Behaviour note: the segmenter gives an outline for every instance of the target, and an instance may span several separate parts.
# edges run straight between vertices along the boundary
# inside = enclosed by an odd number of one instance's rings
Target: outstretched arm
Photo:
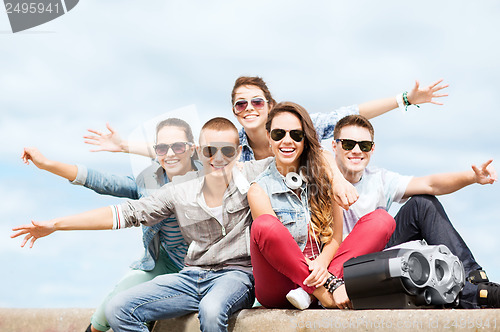
[[[85,139],[84,143],[98,146],[98,148],[89,150],[92,152],[104,151],[115,152],[122,152],[141,155],[146,157],[155,158],[156,156],[152,148],[153,145],[145,142],[130,142],[123,140],[117,132],[107,123],[106,126],[110,133],[105,134],[97,130],[91,129],[87,130],[94,135],[86,135],[82,137]]]
[[[419,194],[442,195],[452,193],[474,183],[485,184],[491,184],[498,180],[496,171],[491,163],[494,160],[489,160],[478,167],[472,164],[472,171],[468,171],[452,173],[435,174],[427,176],[413,178],[408,185],[403,198],[407,198]]]
[[[14,238],[25,235],[20,247],[24,247],[29,240],[31,249],[38,238],[44,237],[49,235],[56,231],[63,230],[94,230],[113,229],[113,218],[112,209],[109,207],[104,207],[75,215],[54,219],[49,221],[39,222],[32,220],[31,224],[22,225],[11,229],[15,232],[10,238]]]
[[[412,90],[408,93],[407,97],[410,104],[415,105],[425,103],[430,103],[438,105],[443,105],[434,99],[447,96],[449,95],[444,93],[439,93],[439,91],[449,86],[448,84],[440,85],[443,79],[441,79],[425,87],[421,88],[418,79],[415,83],[415,85]],[[398,103],[395,97],[386,98],[370,101],[365,103],[359,104],[359,113],[369,119],[379,116],[398,107]]]
[[[74,181],[78,173],[78,169],[76,165],[67,164],[60,162],[47,159],[37,148],[31,147],[25,147],[23,153],[21,157],[25,164],[29,165],[29,161],[31,160],[35,166],[40,169],[48,171],[56,175],[60,176],[69,180],[70,181]]]

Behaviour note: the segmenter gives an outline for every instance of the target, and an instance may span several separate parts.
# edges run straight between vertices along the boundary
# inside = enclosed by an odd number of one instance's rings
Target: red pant
[[[253,221],[251,232],[251,241],[250,245],[252,266],[255,280],[255,290],[258,301],[264,306],[270,308],[280,308],[293,307],[286,299],[286,294],[291,290],[300,286],[310,294],[314,291],[316,287],[308,287],[302,284],[310,272],[304,256],[297,244],[287,229],[276,217],[269,215],[262,215]],[[328,268],[329,272],[338,277],[343,277],[343,264],[350,258],[383,250],[395,228],[395,221],[386,211],[379,209],[362,217],[356,224],[352,231],[341,244],[337,251]]]

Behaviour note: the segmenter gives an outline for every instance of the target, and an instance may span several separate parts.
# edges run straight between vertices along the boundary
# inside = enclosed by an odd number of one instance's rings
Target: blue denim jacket
[[[299,246],[302,251],[305,248],[308,234],[308,200],[306,192],[306,183],[302,184],[301,188],[300,199],[291,189],[286,186],[284,177],[277,171],[275,159],[269,166],[269,167],[254,180],[268,195],[273,209],[278,218],[289,231]]]
[[[132,176],[122,176],[101,172],[78,165],[78,175],[72,184],[82,185],[100,194],[137,199],[149,196],[169,181],[163,169],[156,161],[155,163],[141,172],[136,179]],[[152,226],[142,226],[143,236],[143,243],[145,250],[144,256],[139,260],[131,264],[130,268],[148,271],[154,269],[156,261],[159,257],[160,245],[164,248],[173,262],[181,270],[184,266],[183,261],[187,251],[187,244],[182,238],[172,242],[161,232],[163,226],[168,226],[173,230],[178,230],[178,224],[174,214],[162,222]],[[197,161],[194,165],[197,169],[201,168],[201,164]]]
[[[316,113],[310,114],[312,120],[316,130],[318,137],[320,141],[326,139],[332,138],[335,125],[342,118],[348,115],[359,114],[359,109],[358,105],[351,105],[353,106],[342,107],[329,113]],[[242,146],[242,152],[240,157],[240,161],[245,161],[256,160],[253,151],[248,142],[248,138],[243,127],[239,132],[239,139]]]

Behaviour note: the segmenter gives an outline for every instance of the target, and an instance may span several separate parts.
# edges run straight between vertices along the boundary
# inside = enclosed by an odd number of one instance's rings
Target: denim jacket
[[[342,118],[348,115],[359,114],[359,109],[358,105],[351,105],[353,106],[342,107],[331,112],[327,113],[316,113],[310,114],[313,123],[320,141],[326,139],[332,138],[335,125]],[[242,146],[242,152],[240,157],[240,161],[245,161],[256,160],[253,151],[248,142],[248,138],[243,127],[239,132],[239,139]]]
[[[228,267],[250,268],[249,229],[252,220],[247,198],[249,182],[254,180],[269,164],[272,158],[262,160],[245,162],[241,171],[235,166],[232,170],[232,178],[224,194],[222,202],[222,220],[218,220],[211,212],[204,202],[202,190],[204,183],[204,177],[202,171],[190,172],[183,176],[175,177],[172,182],[165,185],[156,193],[148,197],[133,201],[128,201],[112,208],[120,212],[114,215],[115,222],[126,227],[137,226],[144,224],[150,226],[176,213],[181,231],[189,246],[185,261],[186,265],[212,269]]]
[[[169,181],[162,167],[156,162],[138,174],[136,179],[132,176],[123,176],[101,172],[78,165],[78,173],[76,179],[70,183],[84,186],[100,194],[137,199],[151,195]],[[171,216],[162,222],[150,227],[146,226],[142,227],[143,236],[142,237],[145,250],[143,257],[139,260],[131,264],[130,268],[148,271],[153,270],[156,262],[159,256],[160,246],[164,248],[175,265],[181,270],[184,266],[183,262],[187,249],[187,244],[183,239],[179,239],[172,241],[160,231],[165,226],[172,230],[178,229],[178,224],[175,216]],[[193,164],[198,169],[202,166],[198,161]]]
[[[254,180],[268,195],[273,209],[278,218],[289,231],[302,251],[305,248],[308,235],[308,199],[306,191],[306,183],[304,182],[300,188],[300,199],[285,183],[285,177],[278,172],[274,158],[273,161],[266,170]]]

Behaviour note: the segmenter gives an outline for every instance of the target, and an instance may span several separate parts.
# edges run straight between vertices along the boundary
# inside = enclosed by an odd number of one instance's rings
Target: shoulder
[[[244,162],[243,167],[243,172],[249,181],[254,181],[255,178],[268,168],[272,161],[274,161],[274,157],[268,157],[268,158],[260,160],[256,160],[248,161]]]

